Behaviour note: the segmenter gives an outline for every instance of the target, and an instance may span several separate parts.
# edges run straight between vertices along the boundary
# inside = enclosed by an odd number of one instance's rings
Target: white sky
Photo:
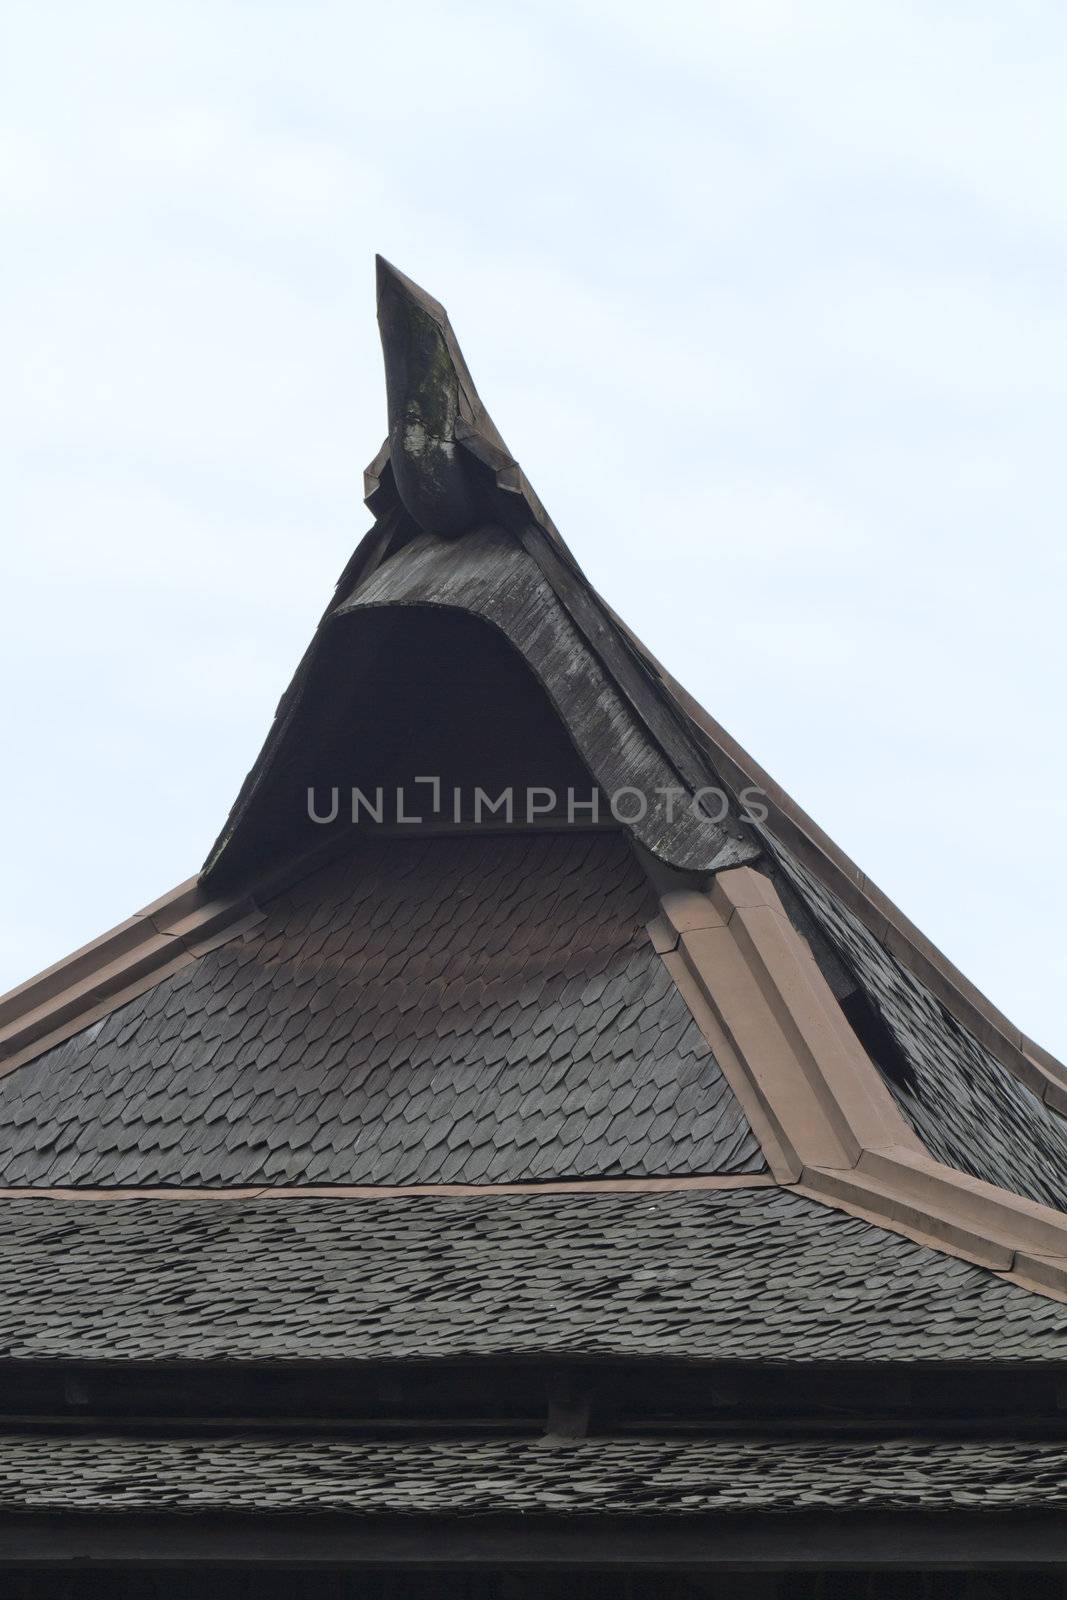
[[[262,740],[276,701],[367,518],[360,475],[384,433],[384,395],[374,314],[373,253],[379,249],[446,303],[485,401],[590,577],[661,658],[927,933],[1024,1029],[1065,1055],[1063,650],[1067,267],[1067,9],[1058,4],[570,0],[513,6],[308,0],[0,1],[0,504],[3,582],[0,987],[17,983],[196,870]]]

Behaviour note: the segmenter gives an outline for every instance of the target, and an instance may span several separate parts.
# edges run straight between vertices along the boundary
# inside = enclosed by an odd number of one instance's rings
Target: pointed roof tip
[[[447,312],[441,303],[379,253],[375,254],[376,275],[376,298],[380,310],[383,300],[391,298],[407,300],[429,314],[436,321],[444,325],[448,324]]]
[[[424,382],[423,402],[434,388],[453,381],[457,386],[458,415],[452,420],[450,444],[455,441],[455,423],[459,423],[466,452],[497,475],[497,486],[524,499],[531,515],[557,549],[574,561],[545,509],[529,484],[479,395],[445,307],[380,253],[376,253],[377,314],[385,363],[389,424],[388,441],[365,474],[369,495],[375,495],[386,460],[392,463],[394,482],[403,475],[402,452],[397,432],[397,421],[412,392],[412,387]],[[414,483],[409,483],[411,504],[400,494],[405,507],[419,526],[424,526],[415,505]],[[432,360],[427,360],[427,348],[437,346]],[[446,360],[442,364],[438,358],[442,347]]]
[[[399,448],[396,427],[402,409],[411,401],[417,388],[423,390],[420,403],[426,403],[432,391],[456,384],[459,420],[468,430],[467,447],[471,444],[470,434],[478,435],[496,457],[494,467],[514,463],[511,454],[480,398],[444,306],[381,254],[376,252],[377,314],[385,362],[389,418],[390,455],[395,458]],[[442,350],[446,359],[442,364],[438,358]],[[394,477],[399,463],[393,459]]]

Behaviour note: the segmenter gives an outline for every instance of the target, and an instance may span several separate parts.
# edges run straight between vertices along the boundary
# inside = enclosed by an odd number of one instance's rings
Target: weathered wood
[[[693,785],[672,765],[587,647],[535,564],[502,530],[486,526],[454,546],[425,536],[408,548],[403,562],[383,566],[337,609],[338,618],[383,605],[437,605],[471,612],[497,627],[526,660],[559,713],[577,749],[602,790],[609,796],[625,789],[637,790],[647,799],[647,814],[630,825],[634,835],[656,855],[691,870],[708,871],[749,858],[750,853],[736,825],[718,824],[696,814]],[[673,805],[666,799],[666,791],[675,791]]]

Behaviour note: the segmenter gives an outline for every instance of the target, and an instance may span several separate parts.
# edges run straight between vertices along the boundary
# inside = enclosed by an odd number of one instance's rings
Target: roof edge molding
[[[173,973],[258,923],[264,914],[250,894],[214,896],[206,893],[195,879],[190,878],[114,928],[0,998],[0,1076],[97,1021]]]
[[[781,1184],[988,1268],[1028,1288],[1067,1301],[1067,1215],[936,1161],[905,1121],[884,1082],[852,1032],[810,950],[793,927],[773,883],[763,874],[744,867],[719,874],[709,895],[682,891],[662,896],[662,914],[651,930],[653,939],[762,1144],[770,1170]]]
[[[78,1186],[0,1186],[0,1201],[50,1199],[77,1203],[120,1200],[125,1198],[174,1200],[183,1202],[212,1201],[239,1202],[260,1199],[280,1200],[335,1199],[388,1200],[407,1197],[470,1198],[482,1199],[518,1195],[642,1195],[733,1192],[780,1187],[775,1178],[767,1172],[715,1175],[534,1180],[507,1183],[297,1184],[286,1186],[263,1185],[212,1187],[141,1185],[106,1187]]]

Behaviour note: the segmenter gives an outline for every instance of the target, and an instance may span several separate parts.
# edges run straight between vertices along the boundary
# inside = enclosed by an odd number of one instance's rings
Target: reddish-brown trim
[[[379,1199],[412,1196],[473,1196],[490,1197],[504,1195],[629,1193],[637,1194],[703,1191],[739,1190],[777,1186],[775,1177],[765,1174],[743,1174],[720,1176],[547,1181],[522,1184],[427,1184],[400,1186],[327,1186],[191,1188],[42,1188],[16,1187],[0,1188],[0,1200],[29,1198],[80,1201],[152,1199],[169,1199],[185,1201],[216,1200],[335,1198]]]
[[[664,952],[673,971],[681,968],[710,1014],[717,1036],[710,1041],[745,1108],[770,1131],[772,1142],[764,1154],[783,1181],[796,1182],[808,1166],[852,1169],[864,1148],[918,1152],[922,1148],[878,1074],[874,1072],[806,946],[788,920],[771,880],[751,868],[737,868],[716,877],[711,896],[689,891],[667,893],[661,900],[663,923],[652,935],[660,947],[673,936],[675,950]],[[696,1020],[705,1026],[709,1018],[704,1011]]]
[[[132,917],[0,999],[0,1076],[73,1035],[212,949],[258,923],[263,914],[251,896],[209,897],[190,879]]]
[[[747,1074],[730,1041],[705,997],[685,958],[676,951],[661,952],[663,961],[735,1095],[763,1152],[764,1157],[775,1181],[782,1184],[796,1182],[802,1169],[791,1150],[783,1146],[778,1134],[776,1121]]]
[[[679,985],[751,1119],[773,1172],[786,1185],[899,1232],[939,1246],[1045,1294],[1067,1299],[1067,1215],[955,1170],[934,1159],[903,1118],[883,1080],[855,1037],[805,942],[791,925],[771,880],[748,867],[718,874],[709,897],[692,892],[666,894],[651,937],[666,961],[686,979]]]

